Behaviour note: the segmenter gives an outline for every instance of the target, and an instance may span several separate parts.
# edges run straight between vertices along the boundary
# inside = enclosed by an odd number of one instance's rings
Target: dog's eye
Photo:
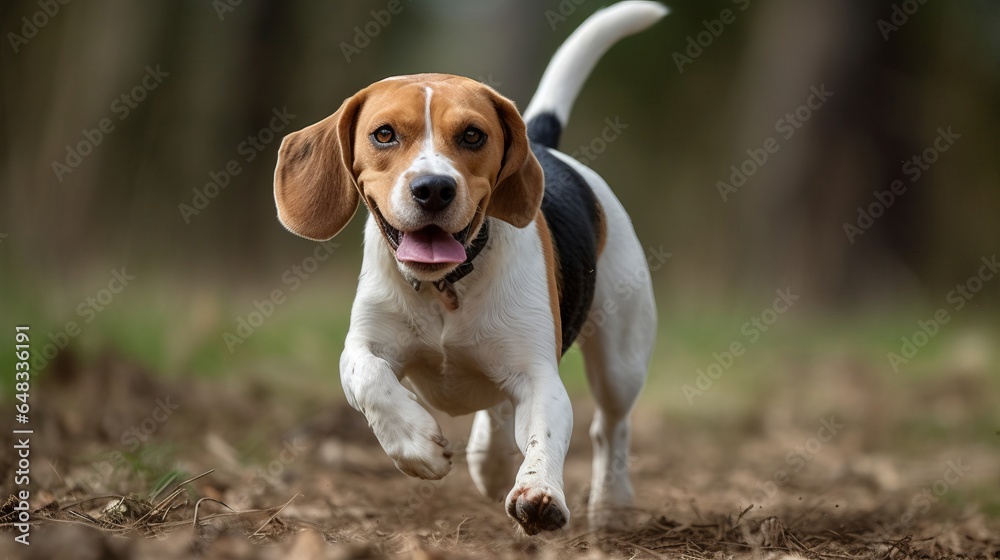
[[[474,127],[468,127],[462,134],[459,140],[462,145],[472,148],[477,148],[483,145],[486,139],[486,135],[480,130]]]
[[[378,144],[388,145],[394,143],[396,140],[396,134],[391,126],[386,125],[378,128],[370,137]]]

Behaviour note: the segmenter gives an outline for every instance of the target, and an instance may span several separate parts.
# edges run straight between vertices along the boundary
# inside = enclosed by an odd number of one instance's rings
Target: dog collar
[[[435,282],[435,285],[442,282],[454,283],[460,280],[470,273],[474,268],[472,261],[480,254],[488,241],[489,235],[489,222],[484,220],[476,237],[466,249],[466,260],[457,267],[442,280]]]

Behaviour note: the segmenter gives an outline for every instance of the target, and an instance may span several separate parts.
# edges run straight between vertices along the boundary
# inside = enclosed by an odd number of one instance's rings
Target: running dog
[[[570,519],[563,487],[563,469],[573,423],[571,403],[559,376],[559,360],[573,342],[580,344],[597,409],[590,429],[594,450],[588,519],[598,528],[613,524],[634,499],[628,471],[631,410],[644,383],[656,332],[656,313],[644,250],[621,203],[601,176],[556,148],[576,96],[598,60],[613,44],[652,25],[669,11],[656,2],[625,1],[600,10],[584,22],[556,52],[522,118],[512,102],[480,82],[448,74],[419,74],[387,78],[360,90],[328,118],[285,137],[279,151],[273,185],[279,221],[290,231],[307,239],[328,240],[342,230],[363,202],[368,209],[362,267],[339,371],[348,403],[364,414],[385,452],[405,475],[440,480],[451,470],[453,451],[425,404],[452,415],[475,414],[467,451],[469,470],[478,489],[488,498],[505,501],[506,511],[528,535],[564,527]],[[586,321],[592,310],[601,310],[601,320]]]

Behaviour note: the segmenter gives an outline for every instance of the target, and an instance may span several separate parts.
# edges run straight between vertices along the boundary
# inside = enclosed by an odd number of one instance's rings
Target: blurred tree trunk
[[[912,189],[893,204],[866,232],[849,239],[843,224],[857,225],[858,208],[876,202],[872,192],[887,190],[892,180],[901,179],[900,162],[914,153],[917,147],[905,140],[927,132],[912,130],[913,119],[900,118],[900,112],[916,108],[906,105],[906,84],[889,70],[898,64],[897,42],[884,40],[875,23],[888,12],[888,4],[863,0],[803,3],[792,0],[775,0],[759,6],[744,69],[744,86],[737,98],[747,118],[740,129],[738,163],[747,157],[746,148],[760,149],[766,137],[775,137],[780,146],[729,202],[740,206],[742,244],[748,247],[729,277],[744,280],[748,271],[756,273],[752,283],[756,291],[792,286],[804,299],[816,303],[855,302],[914,289],[909,270],[915,257],[918,225],[913,212],[920,196]],[[807,103],[813,88],[830,90],[833,94],[820,108],[799,112],[809,115],[787,140],[788,129],[776,131],[776,122]]]

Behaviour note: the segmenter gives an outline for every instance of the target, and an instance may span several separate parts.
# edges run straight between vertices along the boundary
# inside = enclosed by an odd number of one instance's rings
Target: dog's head
[[[523,228],[535,218],[543,195],[543,172],[529,149],[525,126],[513,103],[480,82],[438,73],[389,78],[371,85],[345,101],[334,114],[321,121],[285,137],[280,148],[274,183],[279,221],[292,232],[316,241],[332,238],[351,220],[364,196],[401,268],[417,280],[437,281],[465,260],[465,248],[474,238],[487,215]]]

